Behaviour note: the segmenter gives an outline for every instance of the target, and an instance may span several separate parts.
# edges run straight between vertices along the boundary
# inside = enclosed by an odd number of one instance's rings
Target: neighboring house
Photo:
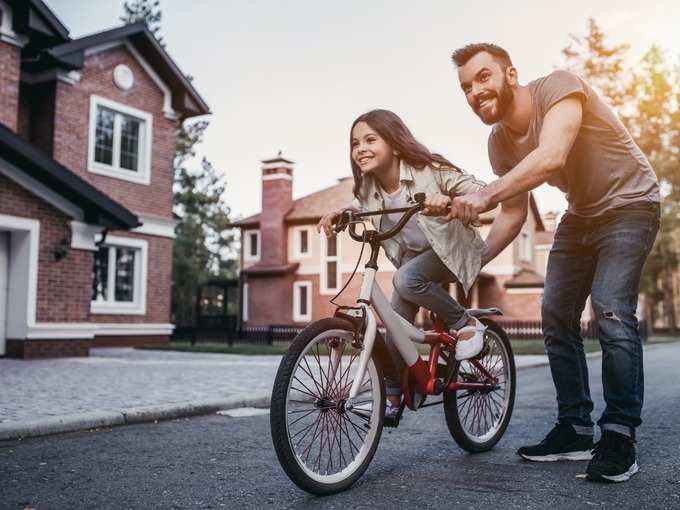
[[[72,40],[67,30],[41,0],[0,0],[0,355],[23,357],[87,355],[91,345],[127,345],[166,342],[173,329],[170,319],[172,249],[175,221],[172,211],[173,162],[176,130],[182,119],[209,113],[209,108],[144,24],[133,24]]]
[[[342,178],[335,185],[296,200],[292,198],[294,162],[282,157],[262,161],[262,212],[233,223],[241,230],[242,245],[240,259],[242,293],[242,322],[243,326],[300,325],[331,315],[336,308],[329,301],[346,283],[355,266],[361,250],[361,244],[353,241],[345,231],[332,240],[316,233],[315,227],[322,215],[331,210],[347,204],[352,198],[352,177]],[[500,306],[509,320],[540,320],[540,304],[543,287],[544,262],[536,249],[538,238],[546,233],[532,195],[529,214],[520,234],[497,258],[484,268],[467,299],[470,306]],[[394,267],[380,251],[378,280],[387,295],[391,295]],[[358,294],[364,265],[368,257],[366,249],[358,273],[338,301],[350,305]],[[483,215],[480,230],[483,237],[487,235],[496,210]],[[462,292],[451,286],[452,295],[462,298]]]

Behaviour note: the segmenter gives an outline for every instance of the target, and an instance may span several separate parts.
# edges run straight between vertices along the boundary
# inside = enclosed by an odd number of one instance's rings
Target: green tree
[[[597,89],[600,94],[613,106],[619,108],[623,103],[625,85],[622,79],[625,72],[624,64],[626,53],[629,48],[628,44],[614,45],[607,44],[605,35],[593,18],[588,18],[588,32],[584,37],[569,33],[570,44],[562,50],[567,65],[567,69],[588,79],[590,85]]]
[[[606,44],[605,35],[592,17],[588,22],[588,33],[583,37],[571,36],[571,44],[562,51],[568,68],[580,74],[607,98],[655,169],[661,185],[662,195],[662,216],[661,227],[655,244],[645,266],[642,282],[642,291],[654,302],[663,302],[663,319],[672,331],[676,330],[677,319],[675,311],[674,276],[678,269],[677,247],[680,230],[679,210],[680,190],[680,108],[680,71],[677,66],[671,66],[663,52],[657,47],[651,47],[644,55],[638,65],[628,68],[624,65],[628,45],[610,46]]]
[[[233,240],[228,229],[230,210],[223,198],[226,184],[209,160],[204,156],[198,165],[196,159],[196,147],[202,140],[210,122],[200,120],[180,122],[177,130],[174,162],[173,209],[179,220],[175,232],[176,236],[173,246],[173,271],[172,304],[174,320],[179,326],[193,324],[197,288],[200,284],[213,277],[234,277],[236,273],[236,261],[230,250]],[[162,45],[162,40],[158,35],[162,15],[158,0],[125,0],[122,21],[128,24],[144,21]]]
[[[627,102],[624,120],[640,147],[649,159],[659,178],[663,195],[661,227],[654,247],[648,261],[642,287],[654,300],[663,302],[663,313],[665,321],[674,333],[677,323],[674,284],[674,276],[678,268],[678,235],[680,228],[678,201],[680,197],[680,162],[677,143],[680,139],[680,112],[678,107],[680,75],[677,68],[667,64],[664,53],[657,47],[652,47],[643,56],[639,65],[632,70],[627,85],[626,97],[631,99]]]
[[[186,123],[179,129],[176,143],[174,193],[175,212],[181,219],[176,229],[176,237],[173,248],[173,307],[176,324],[187,325],[193,322],[194,306],[197,286],[212,277],[234,277],[236,273],[236,260],[230,256],[230,247],[234,240],[228,229],[230,211],[223,198],[225,187],[224,179],[218,175],[213,165],[204,156],[198,169],[192,168],[191,163],[195,161],[195,146],[200,143],[209,124],[206,120],[192,123]]]
[[[163,39],[159,34],[160,28],[160,24],[162,17],[162,12],[160,8],[160,0],[126,0],[123,7],[124,13],[119,19],[126,24],[132,24],[140,21],[144,21],[161,46],[165,46]]]

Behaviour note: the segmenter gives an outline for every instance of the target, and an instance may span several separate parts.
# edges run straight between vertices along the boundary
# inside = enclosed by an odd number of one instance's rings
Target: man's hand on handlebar
[[[458,219],[467,224],[477,221],[480,214],[489,208],[489,201],[484,194],[480,192],[458,196],[453,199],[450,211],[447,216],[448,220]]]
[[[437,194],[429,197],[426,197],[423,203],[423,209],[420,214],[431,216],[439,216],[446,215],[449,211],[449,207],[451,203],[451,198],[442,194]]]

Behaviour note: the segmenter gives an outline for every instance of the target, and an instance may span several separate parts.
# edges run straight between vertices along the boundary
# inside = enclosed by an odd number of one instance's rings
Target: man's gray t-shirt
[[[599,215],[608,210],[639,201],[660,202],[658,180],[649,162],[618,118],[591,87],[576,75],[566,71],[556,71],[527,84],[531,94],[533,110],[529,127],[525,135],[518,135],[500,123],[494,125],[488,143],[489,156],[494,172],[498,175],[503,175],[513,168],[527,155],[537,147],[544,118],[548,110],[559,101],[568,97],[577,97],[583,103],[582,123],[564,167],[551,177],[547,182],[567,193],[568,212],[583,216],[590,217]]]

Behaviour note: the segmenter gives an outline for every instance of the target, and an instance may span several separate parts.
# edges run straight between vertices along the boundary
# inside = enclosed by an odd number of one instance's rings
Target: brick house
[[[186,118],[210,113],[207,105],[144,24],[133,24],[72,40],[64,26],[41,0],[0,0],[0,355],[23,357],[87,355],[91,345],[130,345],[166,342],[173,329],[170,319],[172,249],[175,221],[172,211],[173,159],[177,124]]]
[[[262,212],[236,222],[232,225],[240,229],[242,242],[240,257],[242,296],[242,322],[243,326],[300,325],[332,315],[336,307],[328,301],[347,283],[362,248],[344,232],[330,240],[316,233],[315,226],[324,213],[347,204],[352,198],[353,178],[342,178],[335,185],[295,200],[292,196],[294,163],[280,156],[262,163]],[[529,214],[520,234],[498,257],[484,268],[467,299],[467,306],[500,306],[509,320],[539,320],[547,251],[552,243],[552,232],[546,231],[532,195]],[[381,251],[378,263],[380,270],[376,278],[387,295],[391,295],[391,282],[395,269]],[[368,257],[366,249],[358,273],[338,301],[349,305],[358,294],[363,267]],[[480,230],[483,238],[487,235],[496,212],[491,211],[483,215]],[[451,293],[460,300],[464,299],[461,290],[451,285]]]

